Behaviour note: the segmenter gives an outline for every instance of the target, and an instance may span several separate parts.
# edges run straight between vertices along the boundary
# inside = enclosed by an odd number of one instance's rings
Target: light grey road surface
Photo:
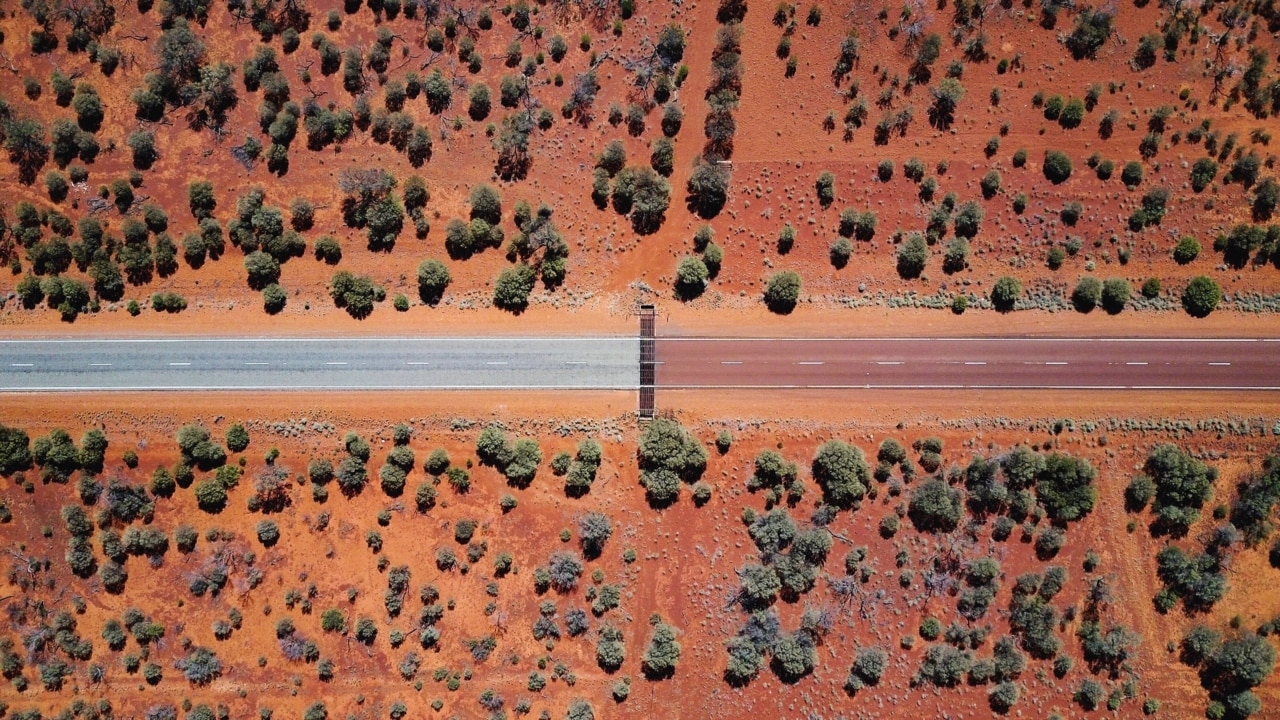
[[[252,338],[0,340],[0,391],[197,390],[308,390],[445,389],[637,389],[639,382],[639,339],[634,337],[495,338],[337,338],[315,339]]]
[[[0,340],[0,391],[193,390],[578,389],[640,389],[639,338],[618,336],[534,338],[248,338]],[[655,383],[658,389],[692,388],[729,390],[918,388],[923,389],[1233,390],[1280,391],[1280,338],[1199,339],[1195,338],[657,338]]]

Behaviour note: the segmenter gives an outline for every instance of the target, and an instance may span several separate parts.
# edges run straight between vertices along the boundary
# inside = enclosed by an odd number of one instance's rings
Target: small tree
[[[433,306],[438,304],[451,281],[451,275],[444,263],[436,259],[429,258],[422,261],[418,267],[417,275],[418,279],[419,295],[423,302]]]
[[[602,551],[605,543],[613,533],[612,525],[607,516],[597,512],[591,512],[581,517],[578,522],[580,542],[582,546],[584,554],[588,559],[598,557]]]
[[[1091,276],[1084,276],[1079,281],[1072,294],[1071,298],[1073,305],[1078,312],[1085,313],[1091,312],[1098,304],[1101,299],[1102,291],[1102,282]]]
[[[801,289],[801,278],[795,271],[782,271],[771,276],[766,286],[764,294],[764,301],[766,305],[772,312],[785,315],[792,312],[799,300]]]
[[[730,175],[728,167],[699,158],[696,162],[687,184],[690,206],[700,217],[709,218],[716,216],[726,204]]]
[[[1106,312],[1113,315],[1122,312],[1125,308],[1132,295],[1131,286],[1125,278],[1109,278],[1103,282],[1101,297],[1101,303]]]
[[[229,427],[226,433],[226,444],[228,449],[235,453],[243,452],[248,446],[250,442],[249,434],[242,424],[236,423]]]
[[[1045,467],[1035,486],[1037,498],[1050,518],[1061,521],[1078,520],[1091,512],[1097,501],[1097,491],[1093,484],[1097,473],[1087,460],[1058,453],[1054,453],[1045,458]]]
[[[501,214],[502,210],[501,197],[497,190],[486,184],[482,184],[475,187],[470,193],[469,200],[471,206],[470,219],[481,219],[490,224],[496,226],[501,222]]]
[[[918,278],[924,270],[929,254],[928,248],[922,235],[918,233],[911,233],[906,241],[899,249],[897,255],[897,272],[904,279],[911,279]]]
[[[963,98],[966,89],[954,78],[946,77],[936,85],[930,88],[930,93],[933,98],[933,102],[929,113],[931,123],[940,130],[947,130],[954,121],[954,114],[959,101]]]
[[[1066,181],[1072,174],[1072,162],[1066,154],[1057,150],[1046,151],[1043,164],[1043,171],[1046,178],[1056,185]]]
[[[944,480],[933,478],[921,485],[911,494],[908,515],[918,530],[932,532],[949,532],[958,525],[962,512],[960,496],[958,491],[949,487]]]
[[[1181,300],[1184,310],[1193,317],[1200,318],[1206,317],[1215,310],[1222,298],[1222,291],[1216,282],[1207,276],[1197,276],[1190,281],[1183,293]]]
[[[642,668],[646,676],[651,679],[657,679],[668,678],[674,675],[681,653],[681,645],[676,639],[676,628],[663,622],[659,619],[651,620],[654,625],[654,630],[642,660]]]
[[[280,274],[280,263],[268,253],[256,250],[245,257],[244,264],[247,273],[249,287],[256,290],[260,290],[277,281]]]
[[[709,279],[709,271],[703,259],[691,256],[685,256],[677,266],[675,289],[677,297],[683,300],[691,300],[701,295],[707,286]]]
[[[1001,312],[1007,312],[1013,310],[1015,305],[1021,296],[1022,290],[1021,284],[1016,277],[1004,276],[997,281],[992,290],[990,299],[994,308]]]
[[[823,208],[829,207],[834,202],[835,196],[835,179],[833,174],[828,171],[824,171],[818,176],[815,186],[819,202]]]
[[[494,286],[493,302],[495,306],[515,313],[521,312],[528,306],[528,298],[534,287],[537,276],[535,270],[524,262],[515,266],[504,269],[500,274]]]
[[[850,508],[864,496],[871,475],[862,452],[858,447],[836,440],[830,440],[823,444],[816,453],[811,465],[813,477],[822,488],[825,502],[840,508]]]

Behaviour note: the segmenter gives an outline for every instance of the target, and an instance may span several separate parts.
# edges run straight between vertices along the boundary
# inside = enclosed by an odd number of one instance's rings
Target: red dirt
[[[876,68],[901,77],[910,59],[869,12],[850,20],[831,10],[816,29],[799,18],[792,49],[800,70],[788,80],[772,50],[781,34],[766,9],[753,9],[744,21],[744,74],[730,203],[711,224],[727,252],[723,272],[689,310],[713,325],[730,323],[729,307],[758,309],[763,282],[778,267],[800,270],[805,283],[803,307],[839,308],[914,293],[924,296],[964,290],[983,298],[997,275],[1016,273],[1028,288],[1042,283],[1068,295],[1080,273],[1126,277],[1135,289],[1150,275],[1161,279],[1173,304],[1188,276],[1209,273],[1229,292],[1277,293],[1280,276],[1267,267],[1234,271],[1218,268],[1212,235],[1248,217],[1248,198],[1237,185],[1216,185],[1198,197],[1186,189],[1186,164],[1204,152],[1187,142],[1166,147],[1146,166],[1148,179],[1138,191],[1123,190],[1118,167],[1136,156],[1147,112],[1161,103],[1175,107],[1165,138],[1188,131],[1204,116],[1222,136],[1231,131],[1265,158],[1270,149],[1249,142],[1248,131],[1264,126],[1237,104],[1228,109],[1208,103],[1211,81],[1199,71],[1206,50],[1186,43],[1177,58],[1136,74],[1127,68],[1136,34],[1152,26],[1163,11],[1153,6],[1120,9],[1117,35],[1093,61],[1072,62],[1030,11],[994,7],[983,24],[994,59],[965,66],[965,93],[953,129],[943,133],[927,126],[927,89],[898,94],[894,107],[914,106],[916,118],[906,136],[877,147],[871,137],[878,108],[848,143],[821,127],[828,111],[841,118],[844,106],[828,78],[836,47],[852,25],[862,37],[863,54],[852,75],[868,99],[879,90]],[[606,121],[609,103],[626,104],[629,75],[616,60],[631,55],[669,19],[659,8],[642,8],[617,39],[606,28],[559,14],[544,20],[571,41],[587,31],[602,61],[595,119],[585,128],[561,118],[534,142],[534,163],[528,179],[501,187],[508,214],[518,199],[549,203],[571,247],[567,287],[553,293],[535,292],[532,311],[519,323],[488,307],[492,281],[506,262],[497,251],[450,264],[455,282],[437,311],[415,306],[404,320],[385,307],[364,323],[348,322],[323,291],[334,268],[307,257],[285,263],[281,283],[290,293],[289,306],[275,319],[260,313],[260,296],[246,288],[239,252],[128,291],[126,298],[146,299],[157,290],[174,290],[189,299],[188,318],[125,318],[118,310],[77,321],[91,330],[134,333],[224,327],[270,332],[381,324],[402,328],[543,326],[608,327],[643,299],[685,312],[670,296],[672,270],[700,222],[684,206],[684,186],[692,159],[699,151],[715,19],[710,3],[672,14],[690,33],[685,56],[690,78],[676,94],[687,115],[678,137],[671,206],[660,232],[639,238],[613,210],[596,210],[587,198],[591,164],[608,139],[621,139],[633,163],[644,163],[661,111],[650,112],[644,136],[636,139]],[[178,124],[154,126],[162,156],[138,192],[167,209],[175,239],[193,229],[183,190],[198,176],[213,181],[223,224],[234,214],[235,199],[253,184],[266,187],[268,203],[285,208],[294,196],[308,197],[319,207],[308,241],[330,232],[344,243],[343,269],[368,274],[388,292],[416,298],[414,268],[426,256],[443,257],[443,227],[449,218],[465,216],[467,194],[474,185],[490,180],[494,152],[483,124],[501,120],[499,105],[483,123],[465,119],[465,93],[455,95],[453,107],[437,118],[417,99],[407,111],[439,135],[433,158],[420,171],[409,167],[403,155],[359,132],[339,149],[308,152],[301,130],[282,181],[268,174],[264,163],[247,172],[226,154],[241,136],[257,135],[255,108],[260,96],[242,90],[226,139],[218,145]],[[44,79],[54,65],[95,84],[107,108],[100,143],[117,143],[90,166],[91,181],[58,208],[77,219],[85,210],[68,208],[130,168],[125,136],[139,126],[127,97],[153,62],[151,50],[123,37],[128,28],[152,25],[132,7],[120,7],[115,41],[130,57],[111,79],[62,47],[45,57],[10,52],[19,71],[0,80],[16,112],[48,119],[71,114],[54,106],[49,88],[33,103],[17,88],[20,75]],[[967,270],[950,277],[939,272],[941,244],[934,248],[924,279],[904,282],[894,273],[895,233],[923,229],[928,208],[901,169],[910,158],[951,163],[937,191],[977,200],[987,213]],[[431,234],[419,241],[408,226],[390,254],[367,251],[362,233],[342,226],[334,186],[339,168],[384,166],[401,178],[421,173],[431,189]],[[1041,118],[1030,97],[1039,90],[1080,97],[1091,83],[1123,78],[1115,93],[1106,92],[1080,128],[1067,130]],[[842,207],[876,209],[880,226],[872,242],[856,242],[851,266],[836,271],[826,259]],[[486,69],[471,77],[452,54],[437,63],[494,89],[507,71],[497,59],[515,33],[499,14],[477,45]],[[565,61],[539,70],[538,100],[556,111],[591,58],[572,43]],[[1174,191],[1164,224],[1133,236],[1123,225],[1143,191],[1160,184]],[[238,62],[250,52],[244,38],[233,39],[225,9],[218,6],[199,33],[207,39],[210,60]],[[400,18],[386,24],[402,35],[411,59],[393,58],[392,77],[417,68],[427,56],[420,24]],[[1064,148],[1077,164],[1071,181],[1054,187],[1039,174],[1039,162],[1045,148]],[[10,302],[0,315],[9,328],[61,329],[55,312],[22,310]],[[1018,312],[1016,323],[1081,323],[1092,332],[1107,332],[1116,321],[1097,311],[1084,318]],[[373,41],[368,16],[358,13],[329,35],[341,48]],[[1085,248],[1055,273],[1043,267],[1046,242],[1060,242],[1079,235]],[[305,42],[280,62],[297,101],[307,97],[298,70],[316,57]],[[1198,236],[1205,250],[1190,266],[1173,264],[1168,252],[1183,234]],[[815,208],[813,182],[823,169],[837,177],[837,201],[827,209]],[[350,104],[339,77],[314,74],[310,86],[326,100]],[[981,200],[975,183],[991,166],[1002,170],[1005,188],[991,200]],[[1116,178],[1103,184],[1083,162],[1095,150],[1117,162]],[[1174,310],[1120,321],[1175,330],[1187,319]],[[8,198],[53,208],[41,187],[8,184]],[[1123,113],[1114,137],[1103,141],[1094,134],[1097,120],[1111,106]],[[1070,199],[1084,203],[1085,215],[1075,228],[1065,228],[1054,214]],[[785,220],[800,231],[793,251],[781,257],[773,244]],[[22,13],[0,23],[15,44],[24,40],[32,20]],[[1004,122],[1010,126],[994,159],[986,159],[981,148]],[[883,158],[894,159],[898,171],[888,184],[874,180],[875,166]],[[995,60],[1021,55],[1022,68],[998,75]],[[934,80],[962,51],[945,43]],[[1016,216],[1009,202],[1018,191],[1031,198],[1026,213]],[[936,31],[943,32],[951,11],[925,11]],[[1028,166],[1014,170],[1009,159],[1016,148],[1028,150]],[[831,321],[860,324],[865,316],[835,310]],[[938,325],[958,321],[936,310],[918,321]],[[1270,328],[1268,318],[1245,315],[1238,323]],[[1120,245],[1134,252],[1127,266],[1115,261]],[[992,87],[1004,93],[998,107],[987,101]],[[329,6],[314,7],[316,29]],[[112,211],[103,216],[118,233],[119,220]],[[564,75],[564,87],[549,84],[552,73]],[[12,290],[15,278],[0,281],[0,293]],[[978,322],[1008,325],[1002,317]]]
[[[181,587],[210,551],[203,537],[190,557],[170,549],[164,568],[151,570],[134,558],[125,596],[96,593],[54,564],[60,582],[91,601],[79,631],[92,639],[103,621],[136,604],[169,628],[166,645],[153,653],[166,675],[156,691],[119,671],[114,653],[99,647],[94,660],[108,666],[108,682],[100,689],[85,688],[88,698],[107,692],[118,710],[176,697],[229,705],[235,717],[266,705],[287,716],[322,697],[332,712],[381,713],[397,698],[418,714],[437,696],[445,701],[444,713],[472,714],[480,691],[492,687],[509,703],[531,694],[535,709],[585,696],[605,715],[738,717],[743,713],[835,712],[855,703],[899,702],[927,644],[903,652],[897,642],[930,613],[949,623],[955,600],[940,597],[917,604],[888,577],[882,581],[896,601],[872,624],[844,612],[820,649],[817,673],[790,690],[766,671],[746,690],[729,690],[720,678],[726,641],[745,617],[724,602],[737,583],[732,571],[752,557],[751,543],[738,517],[743,507],[763,508],[761,497],[742,492],[756,452],[774,446],[803,466],[827,437],[845,438],[871,453],[886,436],[907,442],[931,434],[945,440],[944,466],[1024,442],[1053,441],[1048,427],[1059,417],[1075,418],[1076,429],[1054,439],[1056,448],[1089,458],[1099,469],[1099,509],[1069,530],[1067,549],[1051,563],[1067,568],[1071,578],[1059,606],[1079,601],[1084,585],[1080,564],[1087,549],[1097,550],[1115,598],[1104,616],[1137,630],[1144,638],[1136,662],[1141,697],[1154,696],[1176,717],[1200,713],[1205,700],[1192,672],[1164,652],[1192,622],[1181,615],[1155,616],[1149,599],[1158,588],[1153,557],[1162,542],[1151,539],[1141,518],[1134,533],[1115,532],[1129,520],[1120,504],[1121,491],[1152,445],[1171,438],[1161,431],[1083,430],[1085,421],[1124,417],[1180,420],[1257,418],[1252,438],[1195,431],[1176,433],[1179,446],[1225,453],[1215,503],[1228,499],[1230,483],[1258,465],[1275,402],[1252,395],[1130,394],[1120,401],[1068,393],[1020,394],[858,393],[836,403],[828,393],[738,394],[673,391],[659,397],[706,443],[722,428],[733,432],[734,447],[723,458],[713,451],[704,477],[714,488],[711,502],[699,510],[685,497],[672,508],[656,513],[644,505],[635,467],[631,394],[464,396],[445,393],[362,394],[357,406],[342,395],[275,394],[268,409],[258,397],[236,394],[167,396],[163,411],[150,395],[78,396],[73,405],[25,395],[6,396],[0,422],[25,426],[34,436],[63,425],[76,437],[88,426],[105,426],[111,443],[105,477],[144,481],[153,467],[176,459],[172,436],[181,423],[201,419],[219,436],[231,421],[245,421],[252,437],[245,476],[225,512],[213,517],[197,510],[190,489],[158,503],[154,526],[170,532],[178,522],[233,531],[232,548],[254,551],[267,577],[259,589],[247,590],[240,570],[220,599],[194,599]],[[278,464],[298,474],[312,455],[336,456],[342,433],[353,429],[372,441],[371,471],[390,448],[389,427],[400,419],[412,422],[418,461],[434,447],[447,447],[455,464],[471,457],[481,424],[501,419],[513,436],[536,436],[546,459],[588,435],[601,439],[607,459],[589,496],[567,500],[545,465],[529,490],[512,490],[490,468],[474,468],[472,492],[459,496],[442,485],[439,506],[425,515],[393,510],[390,527],[378,528],[373,516],[391,503],[374,483],[353,500],[334,493],[320,506],[299,486],[287,511],[271,516],[283,530],[280,546],[264,550],[253,536],[258,517],[242,508],[266,448],[279,447]],[[588,563],[583,588],[595,567],[623,586],[622,606],[605,617],[626,633],[627,661],[613,677],[596,670],[591,639],[562,639],[549,654],[528,633],[541,599],[553,599],[560,612],[585,604],[580,595],[535,597],[528,573],[561,545],[555,535],[588,509],[606,512],[616,528],[601,560]],[[24,538],[29,552],[59,557],[66,542],[57,511],[74,496],[74,486],[38,485],[29,496],[5,480],[1,486],[17,520],[0,531],[9,546]],[[395,675],[406,648],[392,650],[385,641],[390,628],[411,626],[419,606],[415,589],[429,581],[459,604],[441,622],[443,650],[422,652],[421,693]],[[1201,621],[1221,628],[1238,613],[1247,629],[1280,613],[1263,547],[1238,553],[1227,598]],[[932,543],[905,526],[894,541],[881,540],[874,528],[896,503],[880,485],[878,498],[832,524],[833,532],[870,547],[869,560],[884,574],[896,550],[906,547],[918,573]],[[638,664],[649,635],[645,619],[655,611],[680,628],[683,654],[673,681],[643,680]],[[437,546],[453,546],[451,524],[464,516],[479,519],[490,550],[469,574],[439,573],[430,560]],[[286,615],[338,665],[334,683],[318,683],[313,668],[285,661],[269,636],[276,620]],[[388,621],[379,596],[386,584],[362,538],[369,529],[380,530],[390,564],[408,564],[414,576],[402,619]],[[839,690],[856,646],[873,642],[889,647],[892,660],[884,683],[850,701]],[[206,689],[189,688],[170,664],[183,655],[175,640],[185,636],[215,649],[229,667],[223,678]],[[1072,713],[1070,694],[1084,674],[1071,624],[1061,638],[1078,665],[1068,680],[1047,685],[1029,679],[1041,663],[1032,661],[1021,706]],[[990,546],[1005,575],[988,621],[1000,635],[1013,576],[1045,566],[1013,538]],[[330,606],[378,620],[381,632],[371,651],[319,631],[319,613]],[[545,654],[577,675],[576,685],[530,694],[523,687],[536,659]],[[914,694],[927,714],[969,706],[984,714],[984,688]],[[511,551],[520,572],[498,581],[497,615],[484,617],[490,557]],[[283,593],[313,581],[319,592],[311,616],[284,608]],[[244,628],[222,643],[213,639],[208,626],[233,606],[245,614]],[[492,632],[499,638],[493,659],[474,665],[461,641]],[[805,605],[828,602],[823,580],[804,602],[778,605],[784,629],[794,628]],[[455,695],[428,677],[440,666],[476,673]],[[270,429],[276,423],[297,424],[301,418],[335,427],[288,438]],[[632,697],[614,711],[606,695],[619,676],[632,677]],[[825,570],[837,575],[848,545],[838,541]],[[1280,686],[1272,678],[1258,691],[1266,704],[1280,701]],[[31,696],[52,710],[71,697],[65,692]],[[501,494],[514,493],[520,506],[504,516],[496,504]],[[809,515],[818,492],[812,492],[792,513],[799,521]],[[139,470],[128,470],[119,460],[126,448],[140,454]],[[321,509],[334,514],[327,531],[310,530]],[[619,560],[623,548],[635,547],[640,559],[632,566]],[[361,591],[353,607],[344,600],[348,587]],[[424,475],[417,469],[408,476],[410,491]],[[39,538],[42,524],[54,528],[52,539]],[[302,679],[296,697],[288,685],[295,676]],[[267,657],[266,671],[254,667],[257,656]],[[776,417],[782,403],[791,408],[786,419]],[[969,551],[985,555],[986,539]]]

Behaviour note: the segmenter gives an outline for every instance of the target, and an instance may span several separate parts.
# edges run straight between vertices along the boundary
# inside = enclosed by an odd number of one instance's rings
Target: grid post
[[[642,305],[640,311],[640,372],[639,395],[639,416],[642,421],[652,420],[655,410],[656,345],[655,340],[655,331],[656,311],[654,305]]]

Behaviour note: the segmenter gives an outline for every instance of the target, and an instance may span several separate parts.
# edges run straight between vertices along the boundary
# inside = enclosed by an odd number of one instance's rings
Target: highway
[[[1036,389],[1122,390],[1127,389],[1280,390],[1280,339],[1188,339],[1038,338],[803,338],[722,339],[718,338],[658,338],[656,383],[659,388],[694,387],[743,388]]]
[[[635,390],[639,382],[639,340],[634,337],[368,338],[212,338],[0,340],[0,392],[175,390],[612,389]],[[658,338],[656,342],[657,388],[766,389],[905,389],[1280,390],[1280,339],[931,338]]]
[[[249,390],[517,389],[633,389],[638,387],[639,339],[634,337],[546,338],[418,338],[226,338],[23,340],[0,341],[0,391]]]

